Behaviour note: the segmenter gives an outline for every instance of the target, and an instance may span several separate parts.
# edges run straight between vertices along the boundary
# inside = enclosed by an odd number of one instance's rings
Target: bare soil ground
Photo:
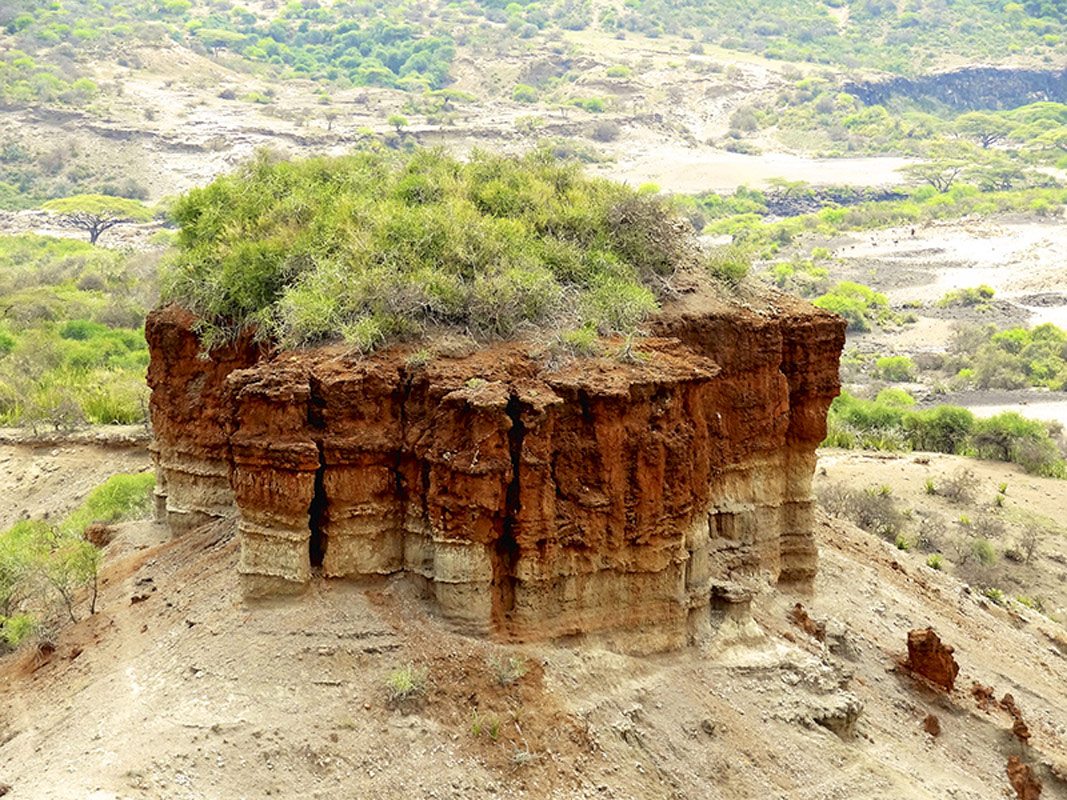
[[[175,540],[149,521],[124,524],[108,548],[100,612],[63,632],[51,656],[29,649],[0,659],[0,781],[11,785],[11,798],[471,798],[924,798],[976,800],[1010,795],[1005,768],[1009,755],[1021,755],[1044,781],[1044,798],[1067,797],[1067,631],[1049,619],[1026,609],[1003,610],[961,583],[847,524],[819,519],[820,575],[811,593],[766,591],[756,598],[750,623],[722,623],[717,641],[683,651],[640,659],[573,643],[505,645],[458,636],[436,620],[406,584],[317,582],[304,597],[258,604],[240,602],[235,571],[237,545],[230,522],[217,523]],[[954,648],[962,669],[954,692],[941,694],[900,668],[908,629],[930,625]],[[1033,736],[1025,747],[1013,737],[1007,712],[981,709],[969,690],[974,680],[1013,695]],[[426,690],[405,704],[389,703],[385,682],[395,670],[409,664],[426,673]],[[797,600],[827,626],[823,643],[788,621]],[[866,481],[873,465],[833,453],[829,476],[856,469]],[[501,658],[521,659],[526,672],[507,686],[499,682]],[[941,720],[938,738],[924,732],[923,722],[931,712]],[[1009,495],[1034,490],[1013,479]],[[68,477],[85,467],[72,456]]]
[[[125,428],[118,427],[84,434],[33,437],[26,431],[0,429],[0,532],[19,520],[28,516],[59,519],[79,503],[89,491],[115,473],[144,471],[150,468],[151,462],[145,447],[147,434],[142,427]]]
[[[1062,218],[1041,221],[1005,216],[998,218],[966,219],[853,233],[823,242],[806,242],[806,246],[825,245],[834,257],[828,265],[833,280],[853,280],[885,293],[895,310],[915,315],[917,322],[849,335],[848,347],[874,355],[945,353],[958,323],[1030,326],[1049,322],[1067,330],[1067,237]],[[1067,395],[1029,390],[1008,393],[999,391],[970,391],[958,398],[944,397],[938,401],[961,403],[982,416],[1006,409],[1067,425]],[[995,291],[994,302],[988,306],[940,308],[936,305],[950,290],[976,288],[984,283]]]

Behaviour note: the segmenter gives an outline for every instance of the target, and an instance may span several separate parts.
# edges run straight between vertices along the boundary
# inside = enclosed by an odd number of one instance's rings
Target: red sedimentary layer
[[[641,359],[586,358],[552,369],[524,343],[498,344],[461,357],[439,356],[420,366],[400,347],[359,359],[339,348],[267,353],[246,340],[200,359],[191,316],[173,307],[154,312],[147,327],[151,356],[152,410],[164,511],[180,524],[237,510],[242,549],[240,569],[250,592],[269,592],[301,587],[317,563],[328,577],[357,577],[406,572],[422,584],[445,616],[470,629],[518,639],[595,633],[637,649],[678,647],[705,629],[712,585],[762,573],[774,580],[809,580],[815,572],[815,551],[811,534],[811,485],[815,448],[824,436],[826,407],[838,391],[837,362],[843,342],[843,321],[794,299],[778,295],[748,308],[706,296],[690,297],[654,321],[654,338],[640,341]]]

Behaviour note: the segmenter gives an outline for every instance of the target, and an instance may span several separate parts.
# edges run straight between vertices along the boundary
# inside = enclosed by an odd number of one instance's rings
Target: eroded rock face
[[[694,296],[655,321],[655,338],[639,345],[647,356],[629,363],[613,358],[583,359],[554,370],[530,354],[529,344],[500,344],[463,357],[436,357],[420,367],[395,348],[361,359],[336,348],[267,354],[247,340],[199,360],[190,316],[172,307],[155,312],[147,327],[152,359],[150,378],[162,509],[178,530],[203,517],[238,512],[243,582],[251,593],[300,590],[316,565],[335,578],[407,573],[421,584],[445,617],[468,630],[521,639],[592,634],[629,649],[655,650],[679,646],[706,632],[713,586],[744,577],[803,582],[815,574],[811,485],[816,447],[825,435],[825,409],[838,390],[837,363],[844,338],[843,321],[792,298],[777,296],[757,309]]]
[[[910,630],[908,636],[908,669],[947,691],[952,692],[959,668],[953,656],[954,651],[951,646],[944,645],[932,628]]]

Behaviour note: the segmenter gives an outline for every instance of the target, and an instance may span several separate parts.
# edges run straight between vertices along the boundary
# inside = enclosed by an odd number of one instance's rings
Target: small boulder
[[[926,716],[923,725],[925,730],[930,736],[935,738],[939,736],[941,732],[941,728],[939,718],[931,713]]]
[[[955,680],[959,672],[959,667],[953,656],[953,647],[943,644],[933,629],[929,628],[911,630],[908,635],[908,651],[907,668],[950,693],[953,689]]]
[[[1037,778],[1028,764],[1023,763],[1019,757],[1013,755],[1008,758],[1006,770],[1010,783],[1015,791],[1018,800],[1039,800],[1042,792],[1042,784]]]

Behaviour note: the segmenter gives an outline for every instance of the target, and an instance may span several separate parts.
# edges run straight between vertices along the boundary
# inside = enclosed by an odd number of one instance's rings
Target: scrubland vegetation
[[[828,435],[823,445],[835,447],[883,450],[920,450],[970,456],[1019,464],[1027,471],[1048,477],[1067,478],[1067,469],[1060,439],[1062,432],[1057,426],[1026,419],[1014,412],[1007,412],[985,419],[979,419],[969,410],[958,406],[942,405],[916,410],[914,399],[900,388],[884,389],[874,400],[866,400],[844,392],[832,403],[828,419]]]
[[[764,193],[746,189],[731,198],[695,198],[698,207],[716,209],[717,218],[708,218],[703,232],[713,235],[726,234],[754,248],[764,257],[771,257],[797,237],[806,234],[831,236],[837,233],[958,218],[968,215],[988,216],[1003,213],[1029,213],[1040,219],[1060,213],[1067,202],[1067,189],[1060,187],[1039,187],[1006,191],[985,191],[974,185],[958,183],[942,193],[927,185],[910,190],[904,200],[862,202],[852,206],[833,204],[813,213],[807,213],[778,220],[765,219]],[[752,210],[738,212],[732,210],[753,203]]]
[[[143,332],[144,311],[155,303],[156,258],[146,255],[132,256],[91,246],[87,242],[30,235],[0,237],[0,306],[0,425],[28,425],[36,429],[67,428],[83,424],[135,423],[145,421],[147,391],[143,380],[148,358]]]
[[[904,6],[885,0],[819,2],[815,0],[762,2],[718,0],[681,4],[660,0],[632,0],[621,11],[605,11],[601,18],[602,26],[654,35],[666,33],[694,35],[726,47],[754,51],[776,59],[871,66],[906,74],[927,67],[947,50],[976,60],[1013,53],[1051,54],[1063,42],[1065,11],[1062,1],[1052,0],[994,5],[974,0],[949,5],[924,2]]]
[[[1009,502],[1012,487],[1004,481],[992,496],[982,496],[983,482],[967,467],[957,467],[953,472],[926,478],[923,501],[911,507],[916,499],[899,494],[892,485],[884,484],[858,488],[839,483],[828,483],[818,491],[820,503],[826,510],[891,543],[901,551],[912,551],[930,570],[952,571],[997,605],[1009,606],[1013,603],[1044,613],[1050,613],[1040,595],[1028,590],[1036,575],[1040,584],[1040,573],[1035,573],[1035,563],[1052,538],[1061,534],[1057,522]]]
[[[165,282],[165,297],[185,304],[201,316],[205,343],[216,343],[247,327],[289,346],[341,338],[362,351],[439,326],[460,329],[482,338],[509,337],[533,329],[611,334],[631,332],[653,311],[678,270],[704,270],[735,283],[748,267],[736,258],[708,258],[697,249],[690,228],[660,199],[609,181],[584,177],[575,163],[561,163],[543,149],[518,159],[477,153],[464,163],[437,151],[419,151],[409,157],[371,151],[347,157],[278,162],[262,157],[240,170],[182,198],[174,207],[179,249]]]
[[[41,519],[22,520],[0,535],[0,647],[14,647],[33,634],[47,643],[55,628],[65,621],[74,622],[86,614],[94,614],[100,553],[97,546],[86,538],[86,530],[93,524],[108,524],[141,517],[148,513],[155,480],[153,473],[115,475],[89,493],[81,504],[57,524]]]
[[[0,61],[0,101],[86,105],[94,100],[101,88],[72,67],[80,50],[104,51],[130,41],[158,46],[172,41],[213,56],[224,54],[283,77],[304,77],[346,85],[385,86],[421,90],[447,85],[457,44],[506,39],[517,43],[546,31],[593,29],[656,36],[668,33],[788,60],[871,66],[898,72],[912,72],[930,65],[937,56],[951,54],[977,58],[1016,54],[1051,55],[1064,42],[1064,9],[1058,0],[1011,3],[1003,9],[975,0],[949,6],[923,3],[904,9],[879,0],[787,3],[723,2],[679,4],[652,0],[633,0],[620,9],[605,8],[596,13],[588,0],[532,0],[518,4],[484,0],[463,4],[292,1],[257,13],[241,6],[186,0],[131,2],[73,0],[51,5],[15,0],[0,10],[0,28],[10,42]]]

